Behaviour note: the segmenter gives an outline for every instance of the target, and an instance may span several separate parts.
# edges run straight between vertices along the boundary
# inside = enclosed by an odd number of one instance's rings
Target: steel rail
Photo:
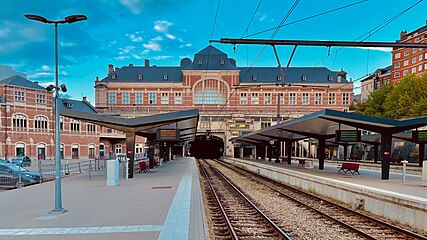
[[[288,235],[278,226],[267,216],[250,200],[234,185],[231,181],[214,167],[213,167],[206,161],[205,161],[208,166],[212,168],[212,170],[218,174],[222,179],[223,180],[236,191],[239,195],[261,215],[279,235],[281,237],[288,240],[289,240],[293,239]]]
[[[273,182],[281,187],[289,189],[299,194],[306,195],[330,205],[343,211],[346,211],[358,216],[369,219],[368,220],[391,229],[397,232],[411,237],[416,239],[420,239],[427,240],[427,237],[418,234],[402,228],[383,221],[379,220],[360,212],[342,206],[319,197],[310,193],[308,193],[287,185],[274,179],[269,178],[243,168],[236,166],[230,167],[231,164],[220,161],[216,161],[225,167],[236,172],[238,172],[234,167],[242,171],[267,181]],[[328,218],[333,220],[346,227],[352,230],[361,234],[361,235],[370,239],[378,239],[372,236],[360,229],[358,229],[348,224],[313,207],[308,205],[302,201],[288,195],[270,186],[269,186],[250,176],[249,177],[255,181],[264,186],[287,198],[292,200]]]

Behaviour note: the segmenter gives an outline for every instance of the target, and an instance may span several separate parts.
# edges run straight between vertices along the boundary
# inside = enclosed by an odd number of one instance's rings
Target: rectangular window
[[[109,104],[116,104],[116,92],[109,92],[108,94]]]
[[[257,93],[252,93],[251,100],[251,104],[254,105],[258,105],[259,103],[259,94]]]
[[[423,59],[423,55],[419,55],[419,61],[422,61]]]
[[[89,123],[87,125],[87,132],[90,133],[95,133],[96,131],[96,125]]]
[[[76,121],[74,121],[70,123],[70,130],[74,132],[79,132],[80,130],[80,123]]]
[[[178,105],[182,104],[182,94],[180,93],[175,93],[175,104]]]
[[[167,93],[161,93],[161,104],[162,104],[164,105],[169,104],[169,94]]]
[[[400,77],[400,72],[395,72],[394,75],[395,79],[396,78]]]
[[[136,92],[136,102],[134,103],[139,104],[143,104],[143,93],[141,92]]]
[[[267,105],[271,105],[271,93],[265,93],[264,96],[264,104]]]
[[[25,92],[23,91],[16,91],[15,90],[14,95],[15,102],[25,102]]]
[[[349,100],[350,93],[343,93],[342,96],[342,104],[345,105],[349,105],[350,101]]]
[[[400,62],[396,62],[394,65],[395,68],[399,68],[400,66]]]
[[[408,66],[409,62],[409,60],[405,60],[403,64],[403,66]]]
[[[248,102],[247,93],[240,93],[240,105],[247,105]]]
[[[289,105],[296,105],[296,93],[289,93]]]
[[[416,57],[414,57],[413,59],[412,57],[412,62],[413,64],[416,63]]]
[[[125,104],[129,104],[129,92],[123,92],[122,95],[122,103]]]
[[[409,54],[409,50],[407,50],[404,52],[404,56],[408,56]]]
[[[422,67],[424,66],[420,65],[418,67],[418,71],[422,71]]]
[[[408,74],[408,70],[404,70],[403,72],[403,76],[406,76]]]
[[[36,94],[36,104],[41,105],[45,105],[46,103],[46,98],[44,97],[47,97],[43,94]]]
[[[309,105],[310,103],[309,93],[302,93],[302,105]]]
[[[156,93],[154,92],[150,92],[149,95],[149,104],[156,104]]]
[[[336,97],[335,93],[329,93],[328,102],[329,105],[335,105],[336,103]]]
[[[322,93],[315,93],[315,100],[314,98],[315,102],[315,105],[321,105],[322,103]]]
[[[395,55],[395,59],[399,59],[401,57],[401,53],[396,53]]]
[[[414,67],[411,69],[411,73],[416,73],[416,67]]]
[[[418,48],[413,48],[412,51],[412,53],[416,53],[417,49]]]

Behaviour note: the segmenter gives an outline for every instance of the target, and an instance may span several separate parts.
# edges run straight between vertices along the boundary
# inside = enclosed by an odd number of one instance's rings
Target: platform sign
[[[335,138],[336,142],[360,142],[361,140],[361,131],[359,130],[338,130],[337,129]]]
[[[423,130],[421,131],[413,131],[412,133],[412,137],[414,142],[427,142],[427,130]]]
[[[179,133],[179,129],[158,129],[157,134],[157,141],[178,141],[180,136]]]

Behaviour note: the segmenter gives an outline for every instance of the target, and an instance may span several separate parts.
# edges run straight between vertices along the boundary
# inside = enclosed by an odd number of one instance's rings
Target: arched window
[[[39,130],[37,131],[44,130],[48,130],[48,118],[44,116],[36,116],[34,119],[34,126],[35,130]]]
[[[14,114],[12,118],[12,127],[15,128],[19,128],[23,129],[27,128],[27,117],[25,115],[21,114]]]
[[[221,104],[225,104],[227,98],[228,90],[228,89],[225,83],[221,81],[214,79],[207,79],[196,84],[194,88],[194,104],[203,104],[208,105]]]

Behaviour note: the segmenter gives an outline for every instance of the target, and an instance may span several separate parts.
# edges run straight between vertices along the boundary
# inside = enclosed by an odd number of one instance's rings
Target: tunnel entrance
[[[220,138],[212,135],[210,140],[207,140],[205,135],[199,135],[201,136],[196,136],[195,140],[191,143],[190,152],[191,156],[194,156],[195,158],[214,159],[219,159],[222,155],[223,157],[224,147],[224,141]]]

